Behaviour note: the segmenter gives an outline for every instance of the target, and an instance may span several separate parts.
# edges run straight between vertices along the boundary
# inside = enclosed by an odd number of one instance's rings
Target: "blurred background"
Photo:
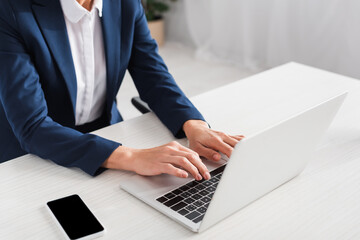
[[[170,72],[188,97],[193,96],[246,77],[253,74],[292,61],[297,62],[356,78],[360,78],[360,0],[303,0],[299,1],[289,0],[142,0],[152,35],[160,45],[159,51],[168,67]],[[138,95],[130,76],[127,73],[118,95],[118,106],[125,120],[141,115],[130,103],[131,97]]]

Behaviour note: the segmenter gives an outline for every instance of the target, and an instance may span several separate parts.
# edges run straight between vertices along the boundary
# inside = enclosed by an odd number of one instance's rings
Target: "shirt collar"
[[[63,12],[67,19],[74,23],[76,23],[86,14],[90,14],[90,12],[83,7],[75,0],[60,0]],[[103,1],[104,0],[94,0],[93,7],[91,11],[94,11],[95,9],[99,9],[98,10],[99,17],[102,17]]]

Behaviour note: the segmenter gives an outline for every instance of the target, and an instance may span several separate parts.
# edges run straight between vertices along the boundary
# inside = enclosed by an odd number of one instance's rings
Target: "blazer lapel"
[[[32,8],[40,28],[51,52],[63,76],[67,86],[71,100],[74,114],[75,117],[75,110],[77,91],[77,87],[76,76],[69,42],[64,17],[60,3],[58,0],[34,0],[33,3]]]
[[[121,29],[121,1],[107,0],[103,0],[103,6],[102,27],[104,39],[104,46],[106,59],[107,75],[107,98],[106,102],[107,108],[107,113],[109,117],[110,115],[111,108],[117,92],[116,85],[118,78],[120,69]]]

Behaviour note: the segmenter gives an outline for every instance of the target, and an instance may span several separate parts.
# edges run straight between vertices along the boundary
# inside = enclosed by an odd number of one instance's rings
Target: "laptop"
[[[137,175],[132,176],[121,183],[121,188],[187,228],[195,232],[203,231],[248,205],[276,188],[292,179],[302,172],[319,142],[341,106],[347,94],[343,93],[295,115],[275,125],[253,135],[247,136],[236,145],[230,158],[221,160],[221,164],[208,161],[204,161],[210,171],[211,179],[199,181],[189,178],[183,179],[168,175],[163,175],[148,177]]]

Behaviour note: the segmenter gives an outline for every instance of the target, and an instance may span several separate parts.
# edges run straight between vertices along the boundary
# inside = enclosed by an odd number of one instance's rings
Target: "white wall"
[[[170,9],[165,15],[166,40],[168,41],[175,42],[173,41],[178,42],[190,47],[195,47],[195,45],[193,41],[190,36],[189,29],[187,23],[185,11],[185,5],[183,0],[178,0],[175,2],[170,2],[169,7],[170,5]]]
[[[298,1],[280,0],[179,0],[171,5],[171,10],[166,15],[166,27],[168,41],[176,41],[195,48],[196,55],[199,59],[216,60],[227,62],[243,68],[259,69],[264,68],[270,68],[290,61],[294,61],[360,79],[360,30],[359,26],[360,18],[360,0],[304,0]]]

